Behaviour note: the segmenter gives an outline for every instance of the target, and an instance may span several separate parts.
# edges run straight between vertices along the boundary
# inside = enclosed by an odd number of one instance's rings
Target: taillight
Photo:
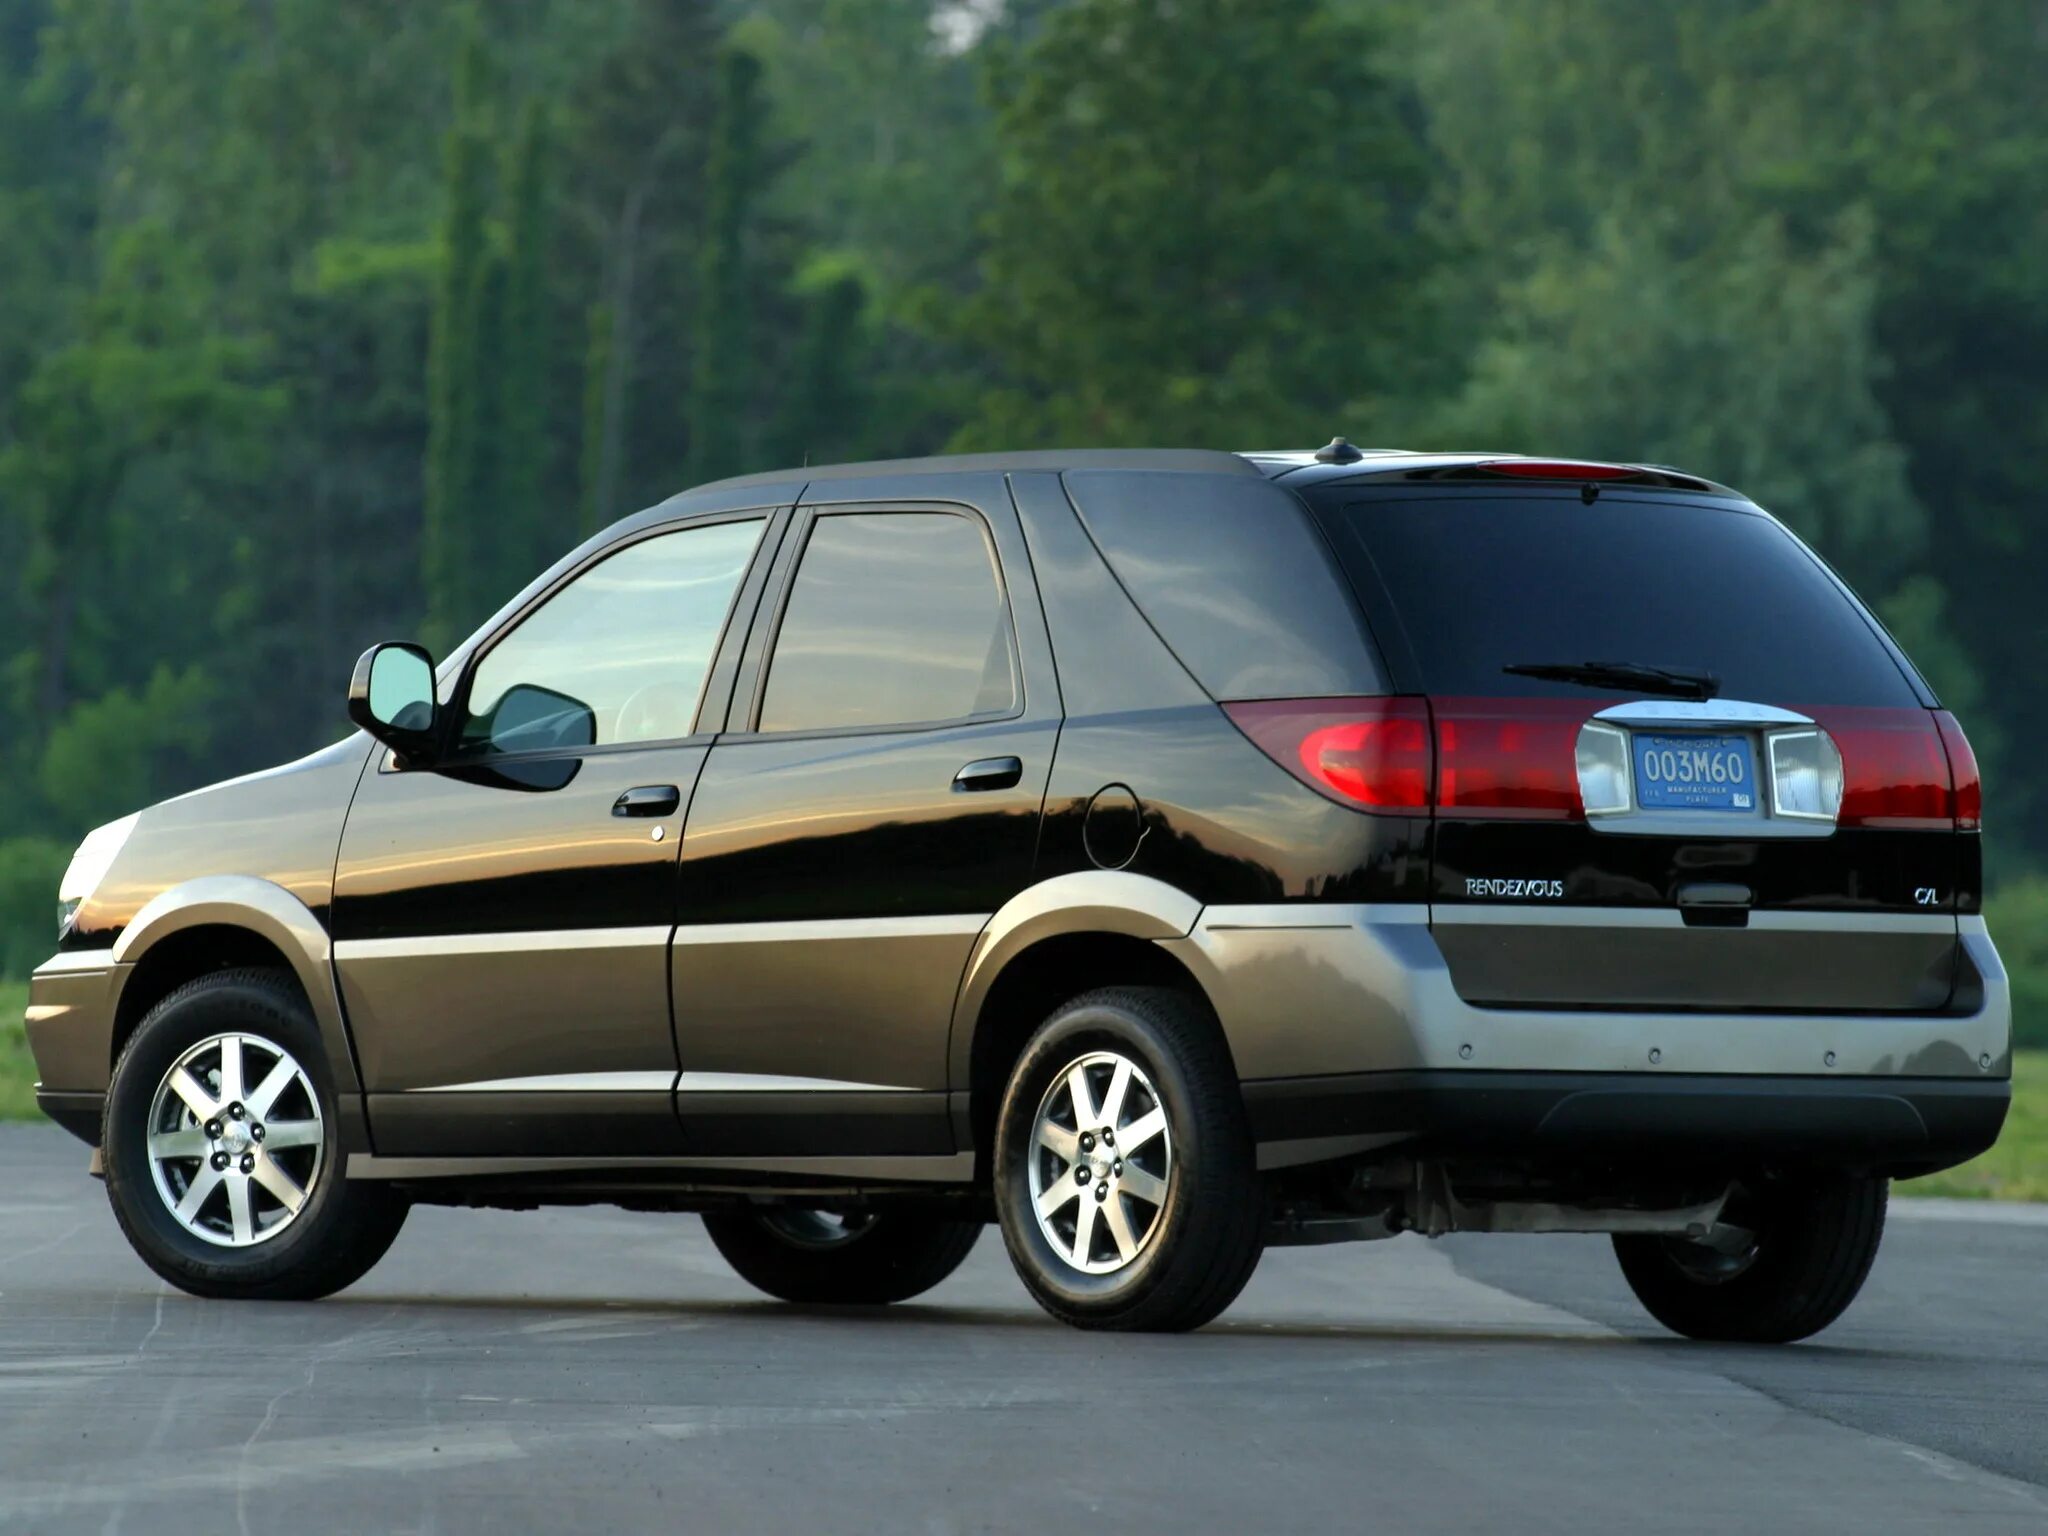
[[[1627,815],[1634,810],[1630,738],[1620,726],[1592,716],[1597,702],[1565,699],[1395,696],[1246,701],[1223,704],[1228,716],[1261,750],[1304,783],[1343,803],[1380,813],[1438,813],[1451,818],[1573,821]],[[1762,761],[1773,817],[1851,827],[1977,830],[1981,824],[1981,788],[1976,760],[1962,729],[1947,711],[1827,706],[1809,711],[1818,726],[1764,730]]]
[[[1342,801],[1374,811],[1393,813],[1428,812],[1433,764],[1428,702],[1414,696],[1250,701],[1223,705],[1232,721],[1271,758],[1307,784]]]
[[[1437,805],[1446,816],[1512,819],[1580,819],[1584,814],[1577,763],[1579,729],[1596,705],[1576,700],[1447,698],[1433,700],[1438,740]]]
[[[1457,698],[1434,700],[1405,696],[1236,702],[1224,706],[1230,717],[1265,753],[1304,782],[1344,802],[1378,812],[1425,813],[1433,806],[1459,818],[1576,819],[1583,815],[1575,753],[1578,731],[1591,706],[1573,701]]]
[[[1954,824],[1959,831],[1979,831],[1982,824],[1982,802],[1981,779],[1974,753],[1961,726],[1948,710],[1936,710],[1934,717],[1948,761],[1953,789]]]
[[[1941,729],[1931,712],[1915,709],[1830,707],[1810,711],[1832,738],[1841,757],[1842,795],[1835,825],[1914,829],[1948,829],[1958,824],[1949,761]]]

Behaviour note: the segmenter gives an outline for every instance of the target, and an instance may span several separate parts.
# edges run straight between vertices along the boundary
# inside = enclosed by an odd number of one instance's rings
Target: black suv
[[[1456,1231],[1610,1231],[1628,1281],[1659,1320],[1690,1336],[1788,1341],[1826,1325],[1853,1299],[1880,1242],[1888,1178],[1943,1168],[1992,1144],[2009,1101],[2008,986],[1979,914],[1979,783],[1964,735],[1873,617],[1798,538],[1734,491],[1660,467],[1361,451],[1338,441],[1318,453],[1092,452],[997,455],[783,472],[712,484],[625,520],[562,559],[440,665],[404,643],[366,653],[348,698],[360,734],[302,761],[172,800],[92,833],[65,876],[60,952],[36,973],[28,1019],[45,1110],[95,1146],[118,1219],[145,1261],[203,1295],[315,1296],[364,1274],[416,1201],[511,1206],[588,1202],[695,1212],[748,1280],[791,1300],[882,1303],[919,1294],[956,1268],[992,1215],[1028,1288],[1055,1315],[1085,1327],[1187,1329],[1227,1307],[1268,1245]]]

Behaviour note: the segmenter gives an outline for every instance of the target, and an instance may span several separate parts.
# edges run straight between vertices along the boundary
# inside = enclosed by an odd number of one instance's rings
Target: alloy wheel
[[[1054,1077],[1037,1110],[1028,1160],[1029,1192],[1040,1231],[1057,1254],[1073,1268],[1095,1276],[1114,1273],[1137,1261],[1162,1225],[1173,1176],[1173,1148],[1164,1105],[1148,1074],[1130,1058],[1112,1051],[1097,1051],[1079,1058]]]
[[[324,1132],[318,1097],[306,1072],[286,1050],[261,1036],[240,1033],[211,1036],[183,1052],[164,1075],[151,1103],[147,1127],[147,1153],[156,1190],[174,1219],[191,1235],[218,1247],[245,1248],[271,1240],[288,1227],[309,1201],[322,1171]]]

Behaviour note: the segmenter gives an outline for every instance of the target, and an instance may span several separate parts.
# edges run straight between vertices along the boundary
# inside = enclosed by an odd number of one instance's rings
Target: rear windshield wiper
[[[1630,662],[1590,661],[1573,663],[1520,663],[1503,666],[1503,673],[1623,691],[1639,691],[1684,699],[1707,700],[1716,697],[1720,689],[1720,678],[1710,673],[1677,670]]]

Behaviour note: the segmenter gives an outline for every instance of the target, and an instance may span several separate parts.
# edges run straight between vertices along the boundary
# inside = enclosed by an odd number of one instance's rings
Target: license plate
[[[1741,735],[1667,734],[1637,732],[1633,737],[1636,802],[1643,810],[1674,809],[1752,813],[1757,803],[1753,751],[1749,738]]]

